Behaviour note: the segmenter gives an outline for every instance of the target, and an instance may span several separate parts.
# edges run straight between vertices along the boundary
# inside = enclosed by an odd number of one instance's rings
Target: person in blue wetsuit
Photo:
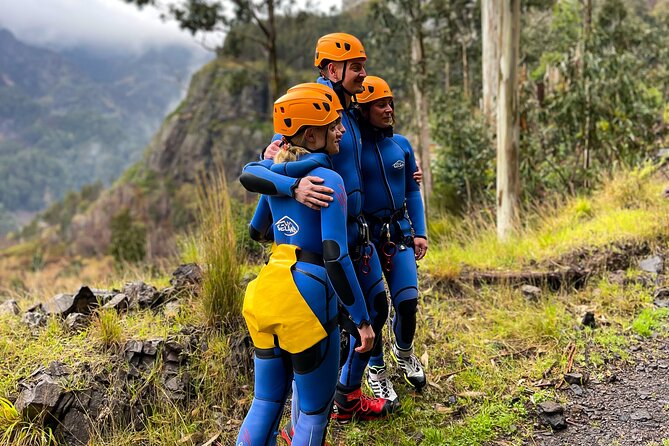
[[[288,93],[277,100],[274,106],[274,129],[284,136],[284,145],[270,169],[290,175],[292,162],[280,163],[299,158],[298,163],[311,165],[309,173],[323,179],[323,184],[335,191],[335,198],[328,207],[312,210],[287,197],[262,195],[250,225],[250,236],[259,241],[274,240],[269,261],[261,270],[257,278],[248,285],[244,299],[243,314],[255,347],[255,380],[254,399],[241,427],[235,445],[240,446],[256,446],[275,445],[284,405],[293,378],[300,396],[299,405],[300,414],[294,427],[292,442],[295,446],[323,445],[336,386],[339,354],[338,301],[345,308],[361,339],[358,351],[365,352],[372,348],[374,336],[366,306],[348,252],[346,233],[347,204],[345,188],[341,177],[333,171],[331,156],[338,152],[343,130],[340,115],[342,107],[335,96],[311,90],[303,90]]]
[[[354,261],[358,278],[370,276],[372,285],[363,289],[369,314],[376,333],[383,327],[388,315],[388,305],[378,256],[370,242],[366,224],[362,215],[363,194],[360,156],[362,143],[355,110],[352,106],[352,95],[362,91],[362,83],[366,75],[365,68],[366,57],[364,48],[358,39],[351,35],[343,33],[334,33],[321,37],[316,45],[315,64],[322,76],[317,82],[331,87],[345,107],[342,117],[342,123],[346,131],[340,143],[340,153],[332,157],[334,171],[338,172],[344,181],[348,208],[347,229],[349,250]],[[355,338],[353,328],[345,327],[352,337],[335,395],[333,418],[343,421],[352,419],[369,420],[383,418],[393,411],[395,404],[382,398],[369,398],[361,393],[362,379],[370,354],[359,352],[355,347],[360,344]],[[305,199],[298,193],[303,184],[318,183],[319,177],[309,174],[308,165],[303,169],[291,169],[290,173],[268,168],[265,161],[246,164],[240,180],[247,190],[264,194],[292,197],[311,208],[331,205],[331,198],[326,194],[334,191],[321,186],[317,194]],[[278,150],[280,142],[275,142],[266,149],[264,157],[269,158]],[[342,318],[345,324],[349,318]],[[377,275],[371,280],[372,273]]]
[[[423,367],[413,350],[418,296],[416,261],[423,258],[428,248],[424,208],[419,186],[414,177],[417,167],[412,147],[404,136],[393,133],[394,115],[393,95],[387,83],[381,78],[369,75],[364,82],[364,91],[356,96],[363,118],[360,122],[363,140],[362,159],[363,184],[365,192],[363,207],[365,218],[369,225],[372,240],[381,260],[381,267],[391,294],[391,301],[395,310],[392,325],[395,339],[392,345],[391,354],[407,383],[419,391],[427,384]],[[377,332],[377,338],[369,364],[367,383],[376,396],[397,401],[397,396],[389,379],[383,357],[381,332]],[[363,289],[369,284],[362,278],[360,284]]]

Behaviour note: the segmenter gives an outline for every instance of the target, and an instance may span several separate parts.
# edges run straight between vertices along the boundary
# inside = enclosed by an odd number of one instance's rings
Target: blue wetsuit
[[[404,136],[392,133],[392,129],[383,130],[377,129],[364,122],[361,125],[363,138],[362,161],[365,195],[363,211],[370,228],[372,240],[379,255],[381,268],[386,279],[395,311],[393,327],[397,345],[402,349],[408,349],[412,347],[415,332],[418,290],[416,264],[413,246],[413,236],[426,238],[427,234],[423,203],[418,183],[412,177],[417,168],[413,148]],[[378,342],[375,346],[369,365],[383,366],[382,342]],[[362,277],[360,282],[363,289],[371,284]]]
[[[343,135],[339,145],[340,149],[339,153],[332,156],[333,168],[342,178],[346,189],[348,211],[347,228],[349,250],[355,262],[357,276],[359,281],[369,284],[362,288],[374,332],[378,334],[382,329],[388,316],[388,307],[378,255],[375,249],[362,247],[361,233],[362,225],[363,188],[362,179],[362,141],[357,116],[357,110],[349,107],[342,115],[342,123],[346,131]],[[288,176],[286,172],[269,171],[265,161],[248,163],[244,168],[240,180],[247,190],[268,195],[292,196],[300,178],[308,174],[309,166],[305,164],[302,168],[298,167],[301,162],[297,162]],[[349,351],[340,376],[340,382],[343,391],[347,392],[360,387],[364,371],[372,351],[361,354],[355,351],[356,340],[351,334]],[[317,82],[333,87],[329,80],[319,78]],[[339,97],[343,105],[345,98]],[[352,328],[344,327],[351,332]],[[361,254],[367,254],[363,259]]]
[[[303,155],[298,162],[270,165],[272,171],[288,175],[292,164],[311,165],[309,174],[324,178],[324,184],[335,191],[335,198],[328,208],[313,211],[287,196],[261,197],[250,226],[251,237],[259,241],[275,241],[269,261],[249,288],[245,297],[244,313],[255,347],[255,393],[252,405],[242,425],[235,445],[240,446],[257,446],[274,445],[285,401],[293,378],[300,396],[299,405],[300,415],[294,427],[293,446],[323,445],[337,379],[339,348],[339,333],[336,322],[338,311],[336,295],[356,326],[370,320],[348,251],[345,225],[347,214],[346,192],[341,177],[331,169],[331,159],[321,152]]]

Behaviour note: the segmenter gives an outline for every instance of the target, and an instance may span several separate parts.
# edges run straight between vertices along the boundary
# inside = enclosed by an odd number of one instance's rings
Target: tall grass
[[[494,211],[490,209],[482,209],[471,213],[464,218],[444,215],[431,221],[431,250],[426,260],[430,272],[436,276],[449,277],[458,275],[463,268],[488,269],[515,269],[531,263],[552,259],[580,248],[602,246],[618,241],[648,239],[666,232],[669,202],[662,197],[663,180],[654,175],[653,166],[646,166],[630,171],[619,172],[602,185],[601,189],[586,197],[553,197],[546,201],[528,206],[523,212],[523,228],[507,242],[499,241],[496,234]]]
[[[34,421],[28,420],[21,415],[10,401],[4,398],[0,397],[0,446],[54,446],[58,445],[51,429],[43,426],[38,420]]]
[[[207,179],[199,181],[197,189],[197,210],[199,227],[198,244],[200,261],[204,269],[202,300],[205,320],[208,326],[222,325],[233,330],[240,322],[242,297],[241,278],[245,258],[236,238],[230,198],[226,177],[223,169],[219,169]]]

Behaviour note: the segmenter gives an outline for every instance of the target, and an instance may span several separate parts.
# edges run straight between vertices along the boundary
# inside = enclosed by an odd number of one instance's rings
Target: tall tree
[[[256,25],[260,33],[247,34],[245,37],[260,43],[267,53],[267,58],[270,75],[270,104],[279,97],[281,80],[278,68],[276,17],[276,11],[280,9],[284,3],[290,3],[290,0],[261,0],[257,1],[247,0],[230,0],[229,2],[206,0],[123,0],[124,2],[136,5],[140,8],[149,5],[156,7],[161,11],[164,17],[174,18],[179,24],[181,28],[189,31],[193,35],[199,32],[227,31],[234,25],[244,23],[252,23]],[[233,7],[231,12],[226,11],[225,5]]]
[[[518,96],[518,70],[520,30],[520,0],[502,0],[500,11],[500,73],[498,94],[497,137],[497,236],[504,241],[519,227],[520,180],[519,175],[519,119]]]
[[[500,2],[497,0],[482,0],[481,6],[482,22],[482,95],[482,110],[489,125],[494,128],[496,124],[495,116],[496,116],[497,95],[499,86],[499,75],[500,21],[501,16],[500,11]]]
[[[432,188],[430,141],[429,118],[428,114],[429,104],[427,88],[427,72],[423,24],[425,7],[422,0],[415,0],[406,2],[409,17],[411,41],[411,57],[413,72],[412,88],[414,95],[415,112],[418,137],[418,151],[424,179],[424,197],[426,212],[428,212]]]
[[[379,23],[372,24],[371,38],[372,46],[378,46],[392,62],[386,74],[390,74],[393,81],[397,82],[397,86],[391,85],[396,91],[402,90],[403,84],[411,89],[413,100],[413,109],[410,114],[415,120],[416,146],[421,168],[423,172],[423,194],[427,213],[432,190],[431,157],[429,118],[429,80],[428,60],[433,54],[428,55],[429,28],[426,23],[431,20],[435,0],[390,0],[383,2],[379,1],[372,3],[372,15],[380,18]],[[396,53],[390,58],[391,52]],[[399,67],[400,62],[405,63]]]

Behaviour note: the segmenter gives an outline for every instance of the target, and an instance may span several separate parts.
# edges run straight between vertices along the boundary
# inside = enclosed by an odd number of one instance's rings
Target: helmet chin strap
[[[345,60],[343,65],[342,76],[341,80],[332,83],[333,85],[333,89],[338,96],[343,105],[346,103],[344,94],[346,94],[350,97],[354,96],[354,94],[346,89],[343,85],[344,80],[347,66],[347,60]]]

